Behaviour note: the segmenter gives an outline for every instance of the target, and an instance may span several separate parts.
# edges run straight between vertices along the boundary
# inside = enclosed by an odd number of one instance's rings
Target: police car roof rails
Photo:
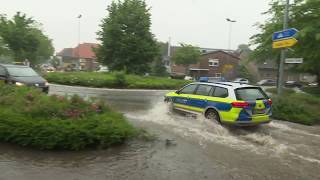
[[[232,87],[234,85],[224,83],[222,82],[214,82],[214,84],[218,84],[222,85],[231,86]]]

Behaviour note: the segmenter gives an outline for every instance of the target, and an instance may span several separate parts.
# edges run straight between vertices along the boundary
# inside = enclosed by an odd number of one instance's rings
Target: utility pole
[[[279,68],[279,74],[278,85],[277,94],[280,95],[282,94],[283,89],[283,85],[284,67],[284,63],[287,53],[287,48],[281,50],[281,56]],[[289,6],[290,0],[286,0],[286,2],[284,12],[284,17],[283,30],[284,30],[288,29],[289,13]]]

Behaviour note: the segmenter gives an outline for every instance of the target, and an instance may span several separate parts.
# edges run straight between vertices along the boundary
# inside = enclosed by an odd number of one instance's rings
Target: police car
[[[202,114],[208,119],[210,119],[222,124],[226,124],[227,123],[237,125],[257,125],[270,122],[272,100],[267,95],[260,87],[245,84],[228,82],[218,82],[214,83],[200,82],[196,82],[188,85],[175,92],[170,92],[165,95],[165,102],[168,102],[173,109],[175,109],[191,113]]]

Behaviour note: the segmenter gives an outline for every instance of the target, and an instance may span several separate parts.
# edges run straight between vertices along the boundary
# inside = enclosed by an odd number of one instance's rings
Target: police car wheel
[[[206,118],[211,120],[220,124],[220,122],[221,124],[220,119],[219,115],[216,110],[212,109],[209,109],[205,114],[205,116]]]

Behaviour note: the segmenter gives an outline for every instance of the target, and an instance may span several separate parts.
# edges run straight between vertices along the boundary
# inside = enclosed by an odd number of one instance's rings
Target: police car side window
[[[228,97],[228,90],[226,88],[216,87],[215,88],[215,89],[212,95],[214,97],[218,97],[223,98]]]
[[[213,86],[205,85],[199,85],[197,89],[195,94],[197,95],[208,96],[211,91],[212,87]]]
[[[191,85],[190,85],[186,87],[179,91],[181,92],[178,93],[183,94],[193,94],[195,90],[198,85],[194,84],[193,84]]]

